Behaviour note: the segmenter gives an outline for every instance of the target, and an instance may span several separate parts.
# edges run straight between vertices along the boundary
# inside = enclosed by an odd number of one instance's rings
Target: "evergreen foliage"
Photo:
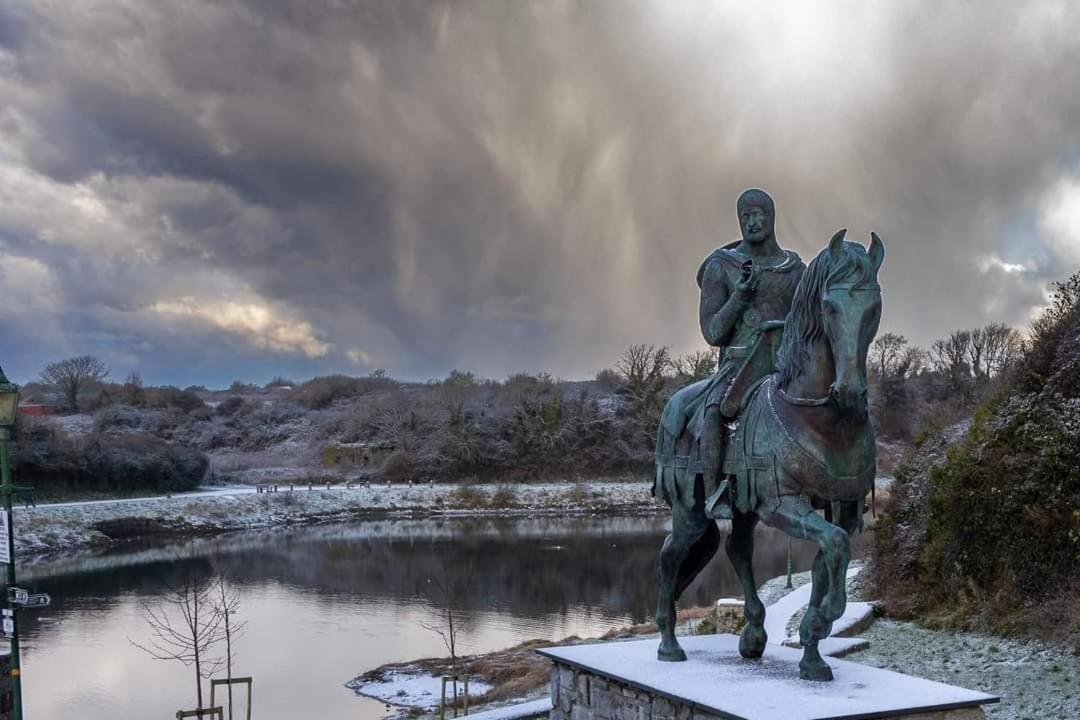
[[[890,611],[953,624],[985,626],[993,630],[1049,636],[1075,643],[1080,637],[1080,619],[1074,611],[1080,594],[1080,402],[1080,273],[1055,288],[1052,304],[1033,325],[1027,351],[996,390],[978,406],[968,430],[952,442],[933,432],[920,436],[921,446],[898,471],[892,511],[877,524],[874,557],[874,580]],[[1070,618],[1048,617],[1037,608],[1058,607],[1063,602],[1073,608]]]

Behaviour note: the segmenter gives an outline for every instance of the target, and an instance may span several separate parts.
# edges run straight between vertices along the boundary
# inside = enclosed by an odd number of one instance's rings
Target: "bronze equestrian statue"
[[[759,658],[765,650],[764,607],[757,595],[751,563],[754,529],[759,519],[795,537],[818,543],[810,602],[799,629],[804,652],[799,675],[808,680],[831,680],[833,674],[816,647],[846,606],[845,574],[850,557],[849,535],[861,527],[865,499],[876,474],[875,444],[866,403],[866,355],[878,327],[882,299],[876,275],[885,256],[882,241],[873,233],[870,248],[844,241],[841,230],[806,269],[793,253],[779,250],[772,229],[774,217],[771,199],[760,191],[747,191],[738,203],[744,240],[712,253],[700,270],[702,328],[707,340],[726,349],[716,376],[676,392],[665,409],[658,432],[655,492],[673,507],[672,533],[666,538],[659,561],[657,622],[662,633],[658,659],[678,662],[686,658],[674,635],[675,601],[715,554],[721,538],[714,520],[731,518],[732,528],[725,548],[744,586],[746,625],[740,639],[740,653],[747,658]]]

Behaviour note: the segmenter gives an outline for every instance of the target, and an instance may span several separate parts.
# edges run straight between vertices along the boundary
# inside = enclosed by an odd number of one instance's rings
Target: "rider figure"
[[[797,252],[781,249],[774,235],[775,210],[772,198],[762,190],[749,189],[736,202],[743,239],[724,246],[708,256],[698,270],[697,281],[701,291],[699,318],[705,341],[720,349],[720,360],[715,375],[679,390],[664,409],[657,440],[657,468],[653,494],[671,505],[679,501],[690,507],[702,501],[709,516],[730,518],[732,501],[723,469],[724,425],[733,422],[752,388],[774,368],[776,343],[766,336],[780,327],[790,308],[794,294],[805,267]]]

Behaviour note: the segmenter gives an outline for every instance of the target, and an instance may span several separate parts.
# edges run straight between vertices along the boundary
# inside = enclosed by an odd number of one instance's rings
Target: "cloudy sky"
[[[809,260],[839,226],[864,243],[873,229],[886,241],[884,328],[924,345],[957,328],[1001,320],[1021,327],[1044,302],[1047,283],[1080,270],[1080,4],[1073,2],[777,2],[744,2],[296,0],[0,0],[0,363],[17,382],[31,379],[45,362],[84,352],[102,357],[118,379],[137,368],[150,383],[208,384],[385,368],[399,378],[426,379],[460,367],[490,377],[543,369],[568,378],[591,376],[633,342],[667,344],[680,353],[704,348],[697,325],[695,270],[710,249],[739,236],[733,203],[743,187],[764,186],[777,199],[779,240]]]

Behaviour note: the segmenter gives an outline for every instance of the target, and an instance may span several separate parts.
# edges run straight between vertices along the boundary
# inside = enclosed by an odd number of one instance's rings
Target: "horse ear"
[[[876,233],[871,232],[871,243],[868,252],[869,256],[873,263],[875,272],[879,270],[883,262],[885,255],[885,250],[883,242]]]
[[[842,260],[843,240],[846,234],[846,229],[838,230],[831,239],[828,248],[831,259],[835,264]]]

